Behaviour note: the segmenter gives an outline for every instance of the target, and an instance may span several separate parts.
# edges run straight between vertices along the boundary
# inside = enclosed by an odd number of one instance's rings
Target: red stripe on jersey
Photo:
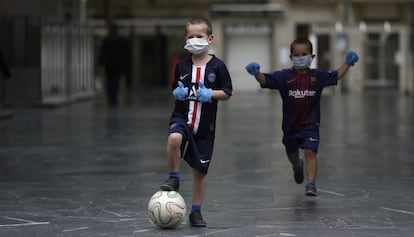
[[[195,103],[194,104],[193,111],[190,127],[192,131],[194,128],[197,116],[197,112],[198,104],[197,102]],[[201,67],[197,67],[196,70],[196,82],[198,85],[199,81],[200,83]]]

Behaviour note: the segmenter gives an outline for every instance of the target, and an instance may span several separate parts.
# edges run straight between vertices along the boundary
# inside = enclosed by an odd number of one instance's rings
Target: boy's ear
[[[208,42],[211,43],[212,43],[214,39],[214,35],[212,34],[208,36]]]

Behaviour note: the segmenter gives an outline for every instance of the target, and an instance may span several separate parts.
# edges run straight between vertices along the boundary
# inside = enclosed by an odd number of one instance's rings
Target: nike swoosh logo
[[[200,160],[200,161],[202,164],[209,163],[211,161],[209,160]]]
[[[186,79],[185,78],[189,75],[187,74],[186,74],[182,76],[180,74],[180,80]]]
[[[315,142],[319,140],[312,137],[309,137],[309,139],[311,142]]]
[[[287,84],[289,84],[295,81],[297,79],[290,79],[292,80],[287,80]]]

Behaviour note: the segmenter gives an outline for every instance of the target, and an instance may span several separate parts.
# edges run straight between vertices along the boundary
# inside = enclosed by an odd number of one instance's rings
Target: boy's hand
[[[188,95],[188,87],[184,87],[184,84],[180,81],[178,81],[178,86],[175,90],[174,88],[173,94],[176,99],[180,101],[185,101]]]
[[[350,52],[347,52],[346,56],[345,63],[351,66],[355,66],[354,65],[359,59],[358,55],[354,52],[352,51],[348,51]]]
[[[258,63],[254,62],[252,62],[245,66],[245,68],[249,74],[254,76],[260,72],[260,65]]]
[[[206,88],[202,82],[199,82],[199,87],[197,91],[197,97],[199,102],[203,103],[207,102],[211,102],[212,93],[212,89],[208,88]]]

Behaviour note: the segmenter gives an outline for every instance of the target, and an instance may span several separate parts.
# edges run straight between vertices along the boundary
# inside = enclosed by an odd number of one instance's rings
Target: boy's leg
[[[318,169],[316,153],[311,149],[307,148],[304,149],[304,154],[306,161],[306,170],[307,176],[306,195],[309,196],[316,196],[317,194],[315,183],[317,176]]]
[[[305,148],[304,150],[304,154],[306,161],[306,165],[307,179],[310,181],[315,181],[317,177],[317,171],[318,167],[317,164],[317,160],[316,153],[312,150],[308,148]]]
[[[296,151],[292,153],[288,154],[288,158],[290,162],[292,165],[294,173],[294,179],[297,184],[299,184],[303,183],[304,178],[303,165],[304,167],[303,160],[300,159],[299,155],[299,151],[297,148]]]
[[[168,167],[170,172],[179,172],[180,170],[180,163],[181,165],[180,156],[181,150],[180,150],[183,138],[183,136],[179,133],[172,133],[168,136],[167,145],[167,155]]]
[[[189,218],[190,225],[196,227],[205,227],[206,223],[203,219],[201,212],[201,206],[203,202],[206,186],[206,182],[208,169],[211,162],[213,149],[214,145],[214,138],[199,138],[190,140],[191,145],[191,149],[187,156],[183,158],[189,163],[192,168],[193,177],[192,192],[192,203],[191,212]]]
[[[296,151],[290,154],[288,154],[288,158],[293,167],[298,167],[300,165],[299,160],[299,150],[296,150]]]
[[[192,196],[192,208],[190,216],[190,225],[197,227],[205,227],[206,223],[203,219],[201,215],[201,207],[205,193],[206,185],[207,174],[202,173],[195,169],[192,169],[193,175]]]
[[[297,137],[294,135],[290,135],[284,134],[283,139],[283,143],[285,147],[285,151],[287,155],[290,162],[294,168],[297,168],[301,166],[301,164],[299,154],[299,145]]]
[[[168,137],[167,144],[167,158],[169,174],[170,174],[168,179],[160,186],[161,190],[170,191],[178,191],[179,189],[179,184],[180,174],[179,176],[180,168],[180,160],[181,146],[183,138],[183,136],[179,133],[170,133]]]
[[[290,135],[284,134],[283,141],[283,143],[285,146],[286,153],[290,162],[292,165],[293,170],[294,174],[294,179],[297,184],[302,184],[304,179],[304,173],[303,169],[304,163],[303,165],[303,160],[300,159],[299,152],[299,146],[297,137],[294,135]]]
[[[195,205],[201,205],[203,201],[204,196],[206,187],[206,182],[207,174],[204,174],[200,172],[195,169],[192,169],[193,175],[193,182],[192,193],[193,191],[192,198],[192,204]]]
[[[317,155],[319,144],[319,135],[318,131],[305,131],[301,134],[302,138],[300,147],[304,149],[304,154],[306,162],[306,171],[307,175],[306,194],[308,196],[317,196],[317,190],[315,185],[315,181],[317,177],[318,169],[317,159]]]

